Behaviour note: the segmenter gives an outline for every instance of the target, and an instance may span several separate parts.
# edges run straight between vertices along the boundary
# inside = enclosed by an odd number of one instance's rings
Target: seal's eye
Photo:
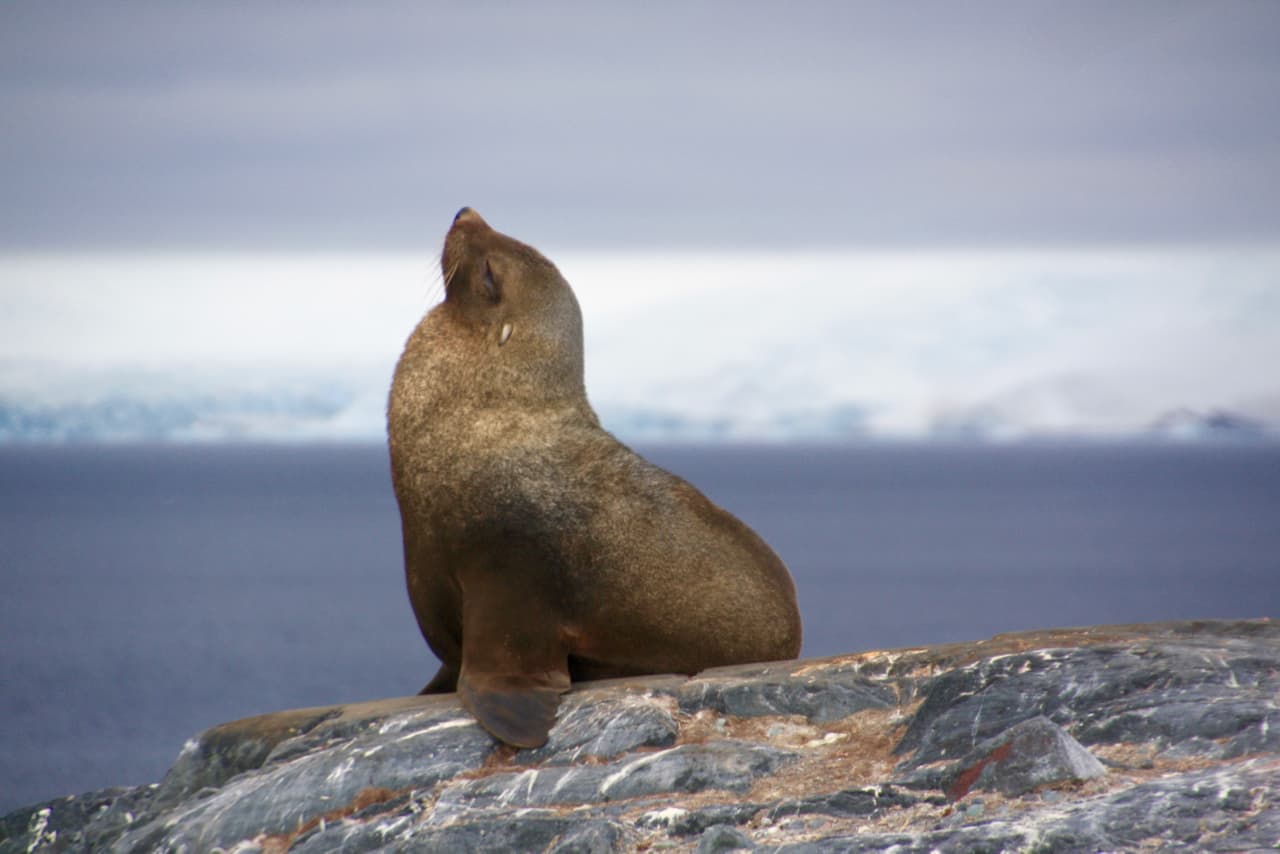
[[[497,303],[501,298],[501,294],[490,263],[486,259],[482,281],[486,294],[491,301]]]

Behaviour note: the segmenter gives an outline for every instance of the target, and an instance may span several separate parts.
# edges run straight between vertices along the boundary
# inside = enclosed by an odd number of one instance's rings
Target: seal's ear
[[[500,282],[489,260],[485,258],[481,279],[481,283],[484,294],[492,303],[496,303],[502,300],[502,294]]]

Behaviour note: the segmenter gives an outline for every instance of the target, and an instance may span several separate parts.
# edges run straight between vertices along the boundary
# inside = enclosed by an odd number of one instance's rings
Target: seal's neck
[[[586,398],[581,327],[575,299],[571,328],[556,330],[522,327],[516,322],[504,342],[502,327],[495,323],[492,329],[476,326],[470,313],[458,311],[445,300],[426,316],[410,338],[397,369],[397,382],[411,386],[420,405],[442,412],[467,410],[582,410],[596,420]]]

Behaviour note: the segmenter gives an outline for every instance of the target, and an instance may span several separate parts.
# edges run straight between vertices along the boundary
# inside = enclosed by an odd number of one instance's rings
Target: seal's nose
[[[476,211],[468,206],[460,209],[454,217],[453,224],[472,222],[477,223],[484,223],[484,221]]]

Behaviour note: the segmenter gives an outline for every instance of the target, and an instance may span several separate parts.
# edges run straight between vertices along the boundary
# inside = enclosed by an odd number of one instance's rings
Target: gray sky
[[[542,247],[953,245],[1280,242],[1280,2],[1150,3],[469,3],[6,3],[0,6],[0,248],[384,249],[436,244],[457,207],[472,204],[497,225]]]

